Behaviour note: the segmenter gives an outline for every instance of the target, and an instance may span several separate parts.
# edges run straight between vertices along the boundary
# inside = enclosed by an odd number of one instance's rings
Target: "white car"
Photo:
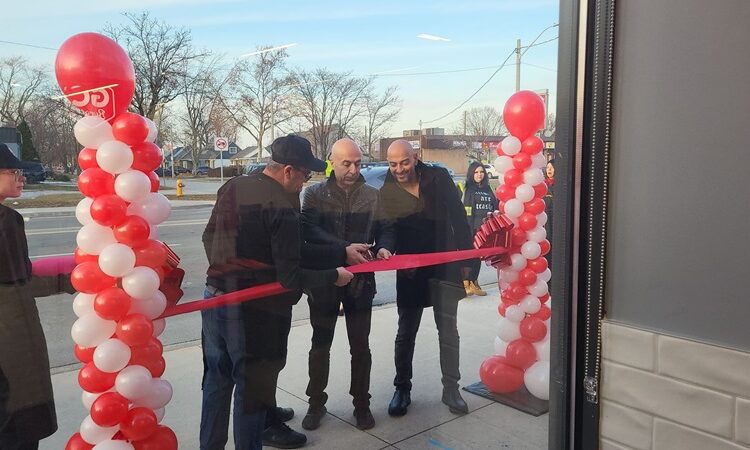
[[[495,165],[489,164],[484,164],[484,167],[487,174],[490,179],[497,179],[499,176],[497,171],[494,166]]]

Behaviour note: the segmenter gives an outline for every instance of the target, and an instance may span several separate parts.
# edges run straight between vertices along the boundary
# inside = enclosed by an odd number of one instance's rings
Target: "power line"
[[[54,48],[36,45],[30,44],[11,41],[0,40],[0,43],[4,43],[6,44],[22,46],[35,48],[51,50],[56,51],[59,49],[55,48]]]

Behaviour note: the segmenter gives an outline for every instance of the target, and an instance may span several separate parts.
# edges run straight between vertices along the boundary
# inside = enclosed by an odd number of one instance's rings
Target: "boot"
[[[394,416],[402,416],[407,413],[407,409],[411,402],[410,397],[410,391],[405,390],[397,388],[389,405],[388,411],[389,415]]]
[[[474,294],[480,296],[486,296],[487,294],[480,286],[477,282],[471,281],[470,284],[472,288]]]
[[[359,408],[355,408],[354,413],[356,421],[356,427],[361,430],[365,430],[373,428],[375,425],[375,421],[373,416],[369,407],[363,407]]]
[[[448,406],[450,411],[455,414],[464,414],[468,413],[468,407],[467,405],[461,396],[457,388],[443,388],[442,402]]]
[[[278,423],[267,428],[262,434],[262,445],[282,449],[290,449],[299,448],[305,445],[307,439],[304,434],[294,431],[284,423]]]
[[[463,283],[467,297],[473,295],[474,293],[473,287],[472,286],[472,282],[467,280],[464,280]]]
[[[322,419],[326,415],[327,411],[326,406],[317,406],[311,405],[308,409],[307,413],[304,418],[302,422],[302,427],[306,430],[314,430],[318,428]]]

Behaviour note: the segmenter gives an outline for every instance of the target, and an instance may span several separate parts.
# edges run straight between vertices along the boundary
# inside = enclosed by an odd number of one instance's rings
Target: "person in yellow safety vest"
[[[326,161],[326,165],[325,174],[326,178],[330,177],[330,175],[333,169],[332,163],[330,159],[328,159]],[[329,157],[330,158],[330,154]]]
[[[184,194],[184,188],[185,184],[182,180],[178,178],[176,182],[176,193],[177,197],[182,197]]]

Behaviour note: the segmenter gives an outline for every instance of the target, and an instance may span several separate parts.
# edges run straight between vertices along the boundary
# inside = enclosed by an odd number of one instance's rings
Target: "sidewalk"
[[[462,390],[471,412],[464,416],[453,415],[441,401],[441,389],[437,332],[430,309],[425,310],[415,352],[412,403],[406,416],[394,419],[387,414],[387,406],[393,392],[393,343],[397,326],[397,309],[393,304],[373,310],[370,340],[373,358],[371,382],[372,409],[376,422],[375,428],[362,432],[354,426],[353,410],[349,393],[349,354],[344,320],[339,319],[331,355],[328,413],[318,430],[307,432],[308,442],[304,448],[333,450],[418,449],[460,450],[479,449],[547,449],[548,414],[534,417]],[[173,428],[180,440],[180,449],[189,450],[197,449],[200,416],[202,363],[200,347],[196,345],[166,350],[167,371],[164,376],[173,385],[174,393],[163,423]],[[472,297],[459,305],[459,332],[461,336],[461,357],[462,387],[479,380],[478,369],[483,359],[492,353],[497,319],[498,286],[487,286],[488,297]],[[287,366],[281,374],[277,395],[279,405],[294,407],[295,415],[289,426],[302,432],[301,422],[306,410],[307,359],[312,331],[308,321],[302,320],[294,323],[290,334]],[[53,379],[60,429],[56,434],[41,443],[41,450],[60,450],[76,430],[86,413],[80,401],[81,391],[77,384],[77,370],[53,375]],[[232,449],[231,432],[227,449]]]

